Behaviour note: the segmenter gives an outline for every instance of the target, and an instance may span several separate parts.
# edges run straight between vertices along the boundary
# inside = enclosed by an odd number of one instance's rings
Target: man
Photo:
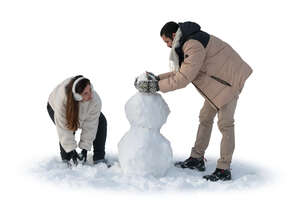
[[[170,59],[171,72],[156,76],[151,73],[147,73],[157,79],[146,82],[135,82],[136,88],[142,92],[149,92],[154,93],[159,90],[164,93],[186,87],[189,83],[193,84],[205,100],[199,116],[200,121],[196,141],[189,158],[184,161],[174,164],[178,167],[196,169],[203,172],[205,169],[204,155],[209,143],[213,124],[214,117],[218,114],[218,125],[219,129],[222,134],[220,157],[217,162],[216,170],[210,175],[203,176],[207,180],[214,181],[223,180],[221,181],[231,180],[230,166],[235,145],[234,126],[234,113],[236,108],[238,97],[243,87],[246,80],[252,72],[251,67],[237,54],[232,47],[220,39],[201,30],[201,28],[197,23],[189,22],[180,23],[168,22],[162,28],[160,34],[164,42],[171,48]]]

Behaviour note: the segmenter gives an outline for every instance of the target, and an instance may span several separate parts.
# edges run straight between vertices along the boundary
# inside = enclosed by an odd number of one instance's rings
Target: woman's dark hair
[[[172,22],[167,22],[163,27],[161,30],[160,35],[160,36],[164,36],[163,35],[171,39],[172,41],[173,39],[172,34],[177,32],[177,31],[179,27],[180,26],[176,23],[171,21]]]
[[[71,80],[67,86],[66,87],[67,102],[66,107],[66,117],[67,125],[66,123],[67,128],[73,131],[75,131],[78,129],[79,125],[79,121],[78,117],[79,113],[79,102],[75,100],[74,99],[72,91],[72,88],[75,81],[76,80],[81,77],[83,77],[82,75],[78,75],[71,79]],[[85,78],[81,80],[76,84],[75,91],[76,93],[81,94],[88,84],[89,86],[91,81]]]

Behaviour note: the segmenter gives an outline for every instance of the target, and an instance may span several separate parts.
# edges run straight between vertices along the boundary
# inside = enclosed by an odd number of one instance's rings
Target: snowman
[[[121,168],[125,174],[132,175],[146,176],[151,175],[156,177],[160,177],[165,175],[167,171],[172,165],[173,155],[170,143],[160,132],[161,127],[165,123],[170,112],[169,107],[160,94],[156,93],[155,94],[138,92],[128,100],[125,106],[125,110],[127,118],[131,125],[130,130],[123,136],[118,145],[119,160]],[[146,81],[150,79],[156,79],[154,78],[149,78],[146,73],[137,78],[138,81]]]

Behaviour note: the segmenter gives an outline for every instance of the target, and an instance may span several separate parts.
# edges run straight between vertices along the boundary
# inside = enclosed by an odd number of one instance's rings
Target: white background
[[[167,0],[159,1],[87,1],[69,0],[30,1],[0,0],[0,33],[1,107],[0,111],[1,123],[1,170],[0,175],[1,209],[28,208],[33,209],[105,209],[125,208],[132,209],[207,209],[223,208],[234,209],[275,208],[296,209],[299,187],[299,91],[299,7],[295,1],[201,1],[171,1]],[[46,105],[49,94],[56,85],[67,77],[83,74],[91,80],[103,102],[103,111],[108,121],[107,153],[117,155],[117,144],[129,127],[124,110],[125,103],[136,91],[133,86],[134,78],[146,70],[159,74],[168,71],[168,62],[169,50],[159,36],[160,29],[167,22],[172,20],[177,22],[192,21],[199,23],[203,30],[220,38],[229,43],[249,64],[255,70],[247,82],[238,102],[236,113],[236,149],[233,160],[241,160],[264,168],[271,173],[271,183],[260,188],[237,192],[186,192],[138,194],[121,192],[109,192],[100,190],[78,190],[61,188],[33,178],[25,172],[31,161],[46,157],[58,155],[58,143],[56,131],[47,114]],[[191,85],[183,89],[162,95],[172,110],[168,120],[161,131],[171,142],[175,156],[187,157],[194,142],[198,124],[198,115],[204,100]],[[218,157],[219,152],[220,134],[215,123],[211,144],[207,152],[208,156]]]

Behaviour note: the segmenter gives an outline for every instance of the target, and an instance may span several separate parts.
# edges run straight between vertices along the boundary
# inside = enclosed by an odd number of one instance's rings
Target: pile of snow
[[[257,190],[257,188],[262,187],[273,181],[269,171],[264,168],[245,162],[237,161],[233,161],[232,166],[232,180],[225,182],[208,182],[201,177],[214,171],[217,158],[213,158],[207,157],[208,161],[206,162],[207,168],[206,172],[201,172],[194,170],[186,169],[182,169],[171,166],[164,177],[128,175],[123,173],[119,163],[117,155],[106,154],[108,159],[112,164],[112,167],[108,168],[103,164],[92,166],[92,157],[88,155],[88,162],[91,164],[83,165],[79,164],[77,167],[69,168],[63,164],[58,156],[47,158],[38,162],[31,162],[29,174],[34,176],[38,180],[42,180],[60,187],[84,189],[94,189],[101,190],[141,192],[173,191],[177,192],[188,191],[226,191]],[[176,157],[176,161],[184,159]]]
[[[125,174],[138,175],[142,176],[151,175],[158,177],[164,176],[172,164],[173,155],[170,143],[165,137],[161,135],[160,130],[162,126],[166,121],[170,111],[168,106],[161,96],[160,94],[137,93],[129,99],[125,106],[125,110],[127,118],[131,125],[130,129],[124,136],[118,144],[119,158],[120,165]]]

